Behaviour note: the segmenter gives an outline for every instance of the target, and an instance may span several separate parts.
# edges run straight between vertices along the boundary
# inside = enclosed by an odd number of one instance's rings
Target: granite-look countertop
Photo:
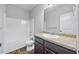
[[[34,35],[37,36],[43,39],[52,43],[54,43],[63,47],[70,49],[74,51],[77,51],[76,44],[76,38],[75,37],[71,37],[63,36],[59,35],[59,38],[48,38],[42,35],[45,34],[49,34],[47,33],[39,33]],[[51,35],[52,35],[52,34],[51,33]]]

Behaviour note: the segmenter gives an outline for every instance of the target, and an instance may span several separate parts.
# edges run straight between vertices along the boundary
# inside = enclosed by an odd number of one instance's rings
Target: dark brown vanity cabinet
[[[56,53],[50,50],[51,49],[46,48],[45,50],[45,54],[54,54]]]
[[[37,54],[76,54],[76,52],[69,49],[65,48],[61,46],[50,42],[36,36],[35,37],[35,51],[34,49],[36,55]]]
[[[37,54],[53,54],[55,52],[52,51],[47,48],[46,48],[45,44],[45,40],[42,39],[36,36],[35,37],[35,46],[34,53]]]
[[[46,41],[45,43],[46,47],[47,48],[54,52],[56,54],[75,54],[76,52],[69,49],[63,47],[59,45]]]
[[[44,40],[40,38],[35,36],[35,49],[34,50],[35,54],[44,54]]]
[[[41,43],[35,42],[35,54],[43,54],[43,45],[39,44]]]

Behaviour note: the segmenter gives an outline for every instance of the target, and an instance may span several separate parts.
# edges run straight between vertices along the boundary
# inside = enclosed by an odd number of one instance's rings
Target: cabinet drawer
[[[35,36],[35,41],[40,42],[38,43],[43,44],[43,39],[39,38],[40,37]]]
[[[47,48],[51,49],[53,51],[58,54],[74,54],[76,52],[71,50],[70,50],[58,45],[54,44],[55,43],[51,43],[47,41],[46,40],[46,44],[45,42]]]
[[[45,54],[56,54],[54,52],[49,49],[46,48],[45,50]]]
[[[35,54],[43,54],[43,46],[37,42],[35,42]]]

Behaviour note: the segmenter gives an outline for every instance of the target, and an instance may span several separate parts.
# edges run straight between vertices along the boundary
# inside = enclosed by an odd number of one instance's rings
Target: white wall
[[[5,9],[5,5],[1,4],[0,5],[0,42],[2,45],[0,48],[0,53],[2,53],[3,48],[2,50],[3,44],[3,39],[4,39],[3,35],[4,31],[3,33],[4,27],[4,21]]]
[[[32,35],[33,37],[34,33],[34,19],[30,19],[30,35]]]
[[[78,26],[78,29],[77,32],[78,30],[77,35],[78,33],[77,38],[77,46],[78,50],[77,48],[78,52],[79,55],[79,3],[78,5],[77,8],[78,6],[77,11],[77,18],[78,24],[77,22]]]
[[[26,11],[22,9],[12,5],[7,5],[6,10],[7,17],[18,18],[16,19],[20,18],[18,19],[23,19],[28,20],[29,18],[29,12]]]
[[[37,33],[42,32],[44,27],[43,28],[44,22],[44,9],[48,6],[43,4],[41,5],[37,5],[30,13],[32,19],[33,17],[34,21],[34,32]]]
[[[61,6],[56,8],[56,9],[51,8],[51,11],[50,11],[46,13],[45,14],[46,26],[46,31],[52,33],[61,31],[60,30],[60,15],[70,12],[73,12],[73,7],[72,6],[74,5],[61,5]]]

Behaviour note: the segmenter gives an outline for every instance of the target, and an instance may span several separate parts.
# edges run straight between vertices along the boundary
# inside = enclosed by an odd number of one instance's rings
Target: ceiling
[[[37,4],[11,4],[17,7],[21,8],[27,11],[29,11],[33,9],[36,5]]]

